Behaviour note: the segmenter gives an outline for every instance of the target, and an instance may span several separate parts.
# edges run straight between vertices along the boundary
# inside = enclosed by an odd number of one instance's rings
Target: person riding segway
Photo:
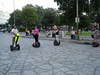
[[[35,26],[35,30],[33,32],[35,42],[32,43],[32,46],[35,47],[40,47],[40,42],[38,41],[39,31],[37,27],[38,26]]]
[[[19,41],[20,35],[18,32],[17,28],[16,27],[15,25],[14,27],[11,32],[12,32],[12,46],[11,44],[10,49],[11,51],[16,50],[20,50],[20,45],[16,43]],[[14,47],[14,45],[15,45],[15,46]]]
[[[55,35],[55,39],[53,43],[56,47],[57,46],[60,45],[59,34],[60,27],[59,29],[58,27],[54,33]]]
[[[97,40],[99,36],[98,35],[98,29],[96,27],[95,30],[93,34],[91,36],[94,40],[94,42],[92,42],[92,46],[94,47],[98,47],[100,45]]]

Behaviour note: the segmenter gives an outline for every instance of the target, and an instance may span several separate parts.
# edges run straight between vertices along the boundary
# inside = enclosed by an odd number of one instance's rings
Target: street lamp
[[[77,35],[76,39],[79,40],[79,34],[78,30],[79,32],[78,25],[79,20],[78,15],[78,0],[76,0],[76,16],[77,20],[76,18],[77,26]]]
[[[15,24],[15,0],[13,0],[13,5],[14,9],[13,7],[14,11],[14,26]]]

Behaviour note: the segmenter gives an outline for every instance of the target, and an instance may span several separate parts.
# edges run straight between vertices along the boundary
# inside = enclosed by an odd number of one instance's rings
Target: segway
[[[60,40],[59,42],[56,40],[54,40],[54,45],[56,46],[60,45]]]
[[[53,43],[56,47],[57,46],[60,45],[60,41],[61,40],[57,41],[57,38],[55,34],[55,39]]]
[[[32,46],[37,48],[40,47],[41,43],[40,45],[40,42],[36,42],[36,41],[32,43]],[[35,40],[35,39],[34,38],[34,40]]]
[[[20,50],[20,45],[18,44],[14,45],[16,46],[11,45],[10,48],[11,51],[16,50]],[[17,35],[15,38],[15,42],[18,42],[20,38],[20,34],[18,32]]]
[[[99,43],[93,42],[92,43],[93,48],[94,47],[98,47],[99,45]],[[92,33],[91,37],[94,38],[94,35]]]
[[[92,42],[92,46],[94,47],[98,47],[100,45],[98,43],[94,42]]]

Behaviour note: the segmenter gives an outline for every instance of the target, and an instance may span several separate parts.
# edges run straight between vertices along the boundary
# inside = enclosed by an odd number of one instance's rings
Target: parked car
[[[5,29],[1,29],[0,32],[7,31],[6,27]]]

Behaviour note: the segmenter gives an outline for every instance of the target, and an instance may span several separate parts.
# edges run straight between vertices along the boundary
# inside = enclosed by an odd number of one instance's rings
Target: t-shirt
[[[76,30],[74,34],[77,35],[77,34]]]
[[[55,34],[55,35],[59,35],[59,28],[58,30]]]
[[[39,35],[38,31],[39,33],[39,31],[40,30],[36,29],[33,31],[34,35]]]
[[[96,36],[97,38],[98,34],[98,30],[96,28],[94,36]]]
[[[75,34],[75,32],[73,31],[70,33]]]
[[[12,31],[10,32],[12,32],[16,34],[18,33],[18,30],[16,29],[12,29]],[[12,33],[12,37],[15,37],[15,35],[13,34]]]
[[[27,28],[26,30],[25,28],[25,32],[28,32]]]

